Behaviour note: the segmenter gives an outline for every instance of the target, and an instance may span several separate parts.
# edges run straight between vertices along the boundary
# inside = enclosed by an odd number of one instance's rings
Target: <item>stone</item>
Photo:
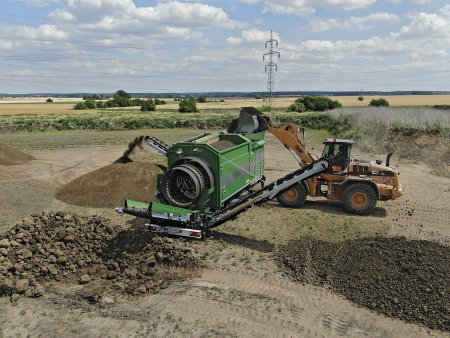
[[[29,284],[29,280],[27,279],[21,279],[17,281],[14,287],[14,292],[18,294],[23,294],[28,290]]]
[[[2,279],[1,281],[0,279],[0,296],[8,295],[11,294],[12,290],[14,286],[14,281],[13,283],[12,279],[6,278]]]
[[[0,240],[0,248],[9,248],[10,245],[10,241],[8,239],[4,238],[5,239]]]
[[[89,275],[87,274],[81,276],[79,281],[81,285],[82,284],[87,284],[91,282],[91,279]]]
[[[129,277],[136,277],[136,276],[138,272],[136,268],[129,268],[125,269],[125,274]]]
[[[0,248],[0,255],[7,256],[8,252],[9,251],[5,248]]]
[[[115,303],[114,299],[108,296],[102,296],[99,301],[99,305],[102,306],[106,306],[111,305]]]

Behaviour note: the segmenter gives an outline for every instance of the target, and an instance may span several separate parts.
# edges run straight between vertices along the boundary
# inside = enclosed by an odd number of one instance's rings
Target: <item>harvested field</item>
[[[0,165],[8,166],[25,164],[29,162],[33,159],[33,156],[22,151],[8,146],[3,144],[0,144]]]
[[[138,230],[124,231],[119,227],[111,224],[107,219],[99,216],[80,216],[74,213],[54,212],[46,212],[22,219],[11,230],[0,236],[0,296],[23,295],[30,297],[41,297],[50,283],[61,282],[72,284],[85,285],[77,290],[74,296],[101,305],[106,305],[163,289],[175,281],[179,281],[195,275],[199,262],[193,251],[184,241],[152,236],[150,233]]]
[[[359,305],[395,318],[422,324],[434,329],[450,330],[450,265],[450,248],[430,241],[408,240],[401,237],[393,238],[373,237],[335,243],[322,241],[310,238],[301,238],[280,247],[276,258],[279,264],[291,278],[302,283],[311,283],[328,287]]]
[[[156,164],[141,162],[130,162],[128,163],[115,163],[111,164],[79,177],[59,188],[56,192],[55,197],[64,202],[75,205],[82,206],[104,208],[111,208],[121,206],[125,199],[134,199],[140,201],[149,202],[153,201],[156,190],[156,175],[162,171]]]

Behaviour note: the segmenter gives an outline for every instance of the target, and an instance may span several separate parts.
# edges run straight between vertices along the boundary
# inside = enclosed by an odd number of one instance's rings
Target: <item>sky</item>
[[[231,0],[176,1],[124,0],[2,0],[0,10],[0,93],[111,93],[120,89],[130,92],[241,92],[266,91],[268,78],[263,54],[268,52],[271,30],[275,39],[273,47],[281,56],[273,55],[278,68],[274,75],[274,91],[339,91],[450,90],[450,4],[448,0]]]

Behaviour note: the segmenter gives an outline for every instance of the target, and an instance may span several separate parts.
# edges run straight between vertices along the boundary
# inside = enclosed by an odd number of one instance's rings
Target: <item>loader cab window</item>
[[[333,156],[335,157],[331,164],[331,167],[329,168],[329,172],[338,173],[344,171],[348,166],[350,162],[351,151],[352,143],[340,142],[325,142],[324,149],[322,156],[327,157]]]

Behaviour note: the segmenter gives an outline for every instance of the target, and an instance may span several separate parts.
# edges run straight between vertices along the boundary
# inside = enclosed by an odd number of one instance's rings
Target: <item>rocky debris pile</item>
[[[8,166],[25,164],[29,162],[33,159],[33,156],[22,151],[8,146],[3,144],[0,144],[0,165]]]
[[[421,324],[435,329],[450,330],[450,248],[430,241],[408,240],[402,237],[391,238],[373,237],[332,243],[310,238],[301,238],[280,247],[275,257],[278,263],[291,278],[303,283],[307,282],[328,287],[357,304],[387,315],[407,321]]]
[[[140,162],[130,162],[128,163],[114,163],[101,168],[86,174],[75,179],[61,187],[56,192],[55,197],[60,200],[69,204],[88,207],[110,208],[123,206],[124,199],[134,199],[139,201],[150,202],[155,199],[157,175],[162,172],[159,166],[152,163]]]
[[[34,298],[43,294],[47,286],[56,282],[86,285],[76,292],[81,297],[93,302],[107,302],[108,299],[114,301],[153,292],[166,287],[174,281],[180,281],[194,275],[200,265],[195,253],[185,241],[166,237],[156,237],[152,234],[143,230],[122,230],[117,226],[111,225],[107,219],[97,216],[80,216],[72,213],[56,212],[45,213],[28,217],[19,222],[7,233],[0,236],[0,296],[20,294]]]

